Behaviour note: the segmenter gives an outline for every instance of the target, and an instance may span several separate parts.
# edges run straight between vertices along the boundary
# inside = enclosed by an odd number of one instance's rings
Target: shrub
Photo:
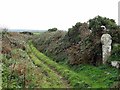
[[[120,44],[114,44],[113,47],[111,55],[109,58],[109,61],[120,61]]]
[[[112,42],[115,43],[120,43],[120,29],[115,29],[117,30],[111,30],[108,32],[112,37]]]
[[[53,32],[59,30],[56,28],[51,28],[53,29],[48,29],[49,32]]]
[[[104,17],[100,16],[98,16],[94,17],[94,18],[89,20],[88,23],[89,21],[89,29],[96,30],[100,29],[102,25],[106,27],[106,28],[111,30],[112,29],[117,29],[118,27],[115,21],[115,20]]]
[[[68,38],[71,43],[75,43],[80,41],[80,33],[79,29],[81,25],[82,27],[82,23],[78,22],[73,26],[71,27],[73,28],[69,28],[68,31],[68,32],[65,38],[67,38],[68,36]]]

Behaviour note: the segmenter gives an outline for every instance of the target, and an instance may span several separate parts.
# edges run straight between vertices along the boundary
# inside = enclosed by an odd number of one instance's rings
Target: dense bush
[[[68,33],[67,33],[65,38],[68,38],[69,42],[72,43],[76,43],[80,41],[81,40],[80,35],[80,26],[82,26],[82,23],[78,22],[73,26],[71,26],[73,27],[68,29]]]
[[[73,27],[68,29],[68,35],[70,36],[74,34],[72,33],[77,34],[75,33],[80,31],[79,30],[80,26],[82,26],[82,23],[78,22],[73,26],[71,26]]]
[[[114,44],[112,50],[111,56],[109,58],[110,61],[120,61],[120,44]]]
[[[117,29],[118,27],[115,21],[115,20],[104,17],[100,16],[98,16],[94,17],[94,18],[89,20],[88,23],[89,21],[89,28],[92,30],[99,30],[100,29],[102,25],[106,27],[106,28],[111,30],[112,29]]]
[[[54,32],[48,32],[42,33],[39,37],[39,38],[33,40],[34,44],[37,48],[39,50],[44,53],[48,56],[58,61],[62,61],[66,58],[67,58],[66,52],[65,49],[66,45],[64,45],[64,42],[62,40],[66,34],[66,32],[64,31],[58,31]],[[62,56],[62,58],[59,57]]]
[[[111,30],[108,32],[112,37],[112,42],[115,43],[120,43],[120,29],[115,29],[117,30]]]

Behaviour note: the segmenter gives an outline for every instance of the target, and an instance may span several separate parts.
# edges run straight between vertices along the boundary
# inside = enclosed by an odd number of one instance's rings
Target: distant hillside
[[[8,29],[9,32],[21,32],[25,31],[34,32],[44,32],[48,30],[36,30],[24,29]]]

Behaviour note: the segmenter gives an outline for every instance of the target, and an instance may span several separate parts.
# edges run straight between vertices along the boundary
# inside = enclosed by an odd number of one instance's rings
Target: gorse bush
[[[117,30],[111,30],[108,32],[112,37],[112,42],[115,43],[120,43],[120,29],[115,29]]]
[[[82,23],[78,22],[73,26],[71,27],[73,28],[69,28],[68,31],[68,32],[65,37],[67,39],[68,37],[69,42],[74,43],[76,43],[80,41],[81,40],[80,35],[80,29],[79,31],[80,27],[81,25],[82,27]]]
[[[48,32],[42,33],[39,37],[39,38],[33,40],[33,42],[35,46],[39,50],[48,56],[54,59],[55,60],[60,61],[64,61],[65,59],[66,58],[67,58],[66,52],[64,48],[67,46],[63,44],[65,43],[61,40],[64,38],[64,37],[66,33],[67,32],[63,31],[50,32],[46,31]],[[62,56],[62,58],[59,57]]]

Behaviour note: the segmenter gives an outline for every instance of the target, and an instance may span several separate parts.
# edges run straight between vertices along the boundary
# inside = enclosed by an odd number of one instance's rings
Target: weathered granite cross
[[[112,36],[111,38],[110,34],[103,34],[101,38],[102,48],[102,56],[103,64],[106,64],[108,58],[111,54],[111,48],[112,38],[111,40]]]

